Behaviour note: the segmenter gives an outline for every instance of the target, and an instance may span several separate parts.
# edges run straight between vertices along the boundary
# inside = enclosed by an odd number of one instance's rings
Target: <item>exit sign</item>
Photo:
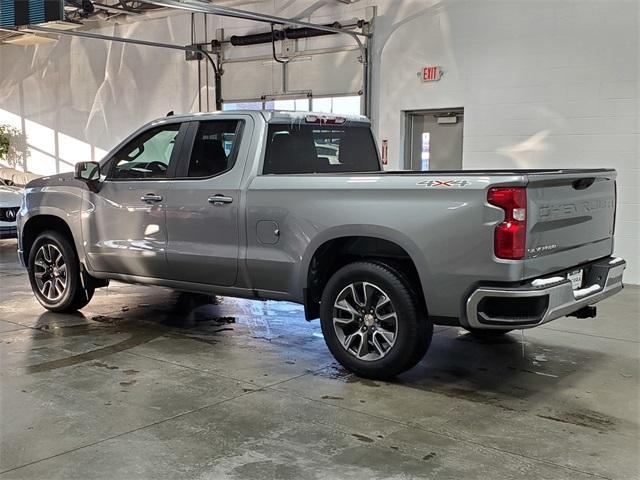
[[[441,79],[442,73],[440,66],[427,66],[422,68],[421,78],[423,82],[437,81]]]

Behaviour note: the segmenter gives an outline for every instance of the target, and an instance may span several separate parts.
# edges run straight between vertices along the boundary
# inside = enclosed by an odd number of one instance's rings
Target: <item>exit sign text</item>
[[[439,81],[442,74],[441,68],[438,66],[425,66],[422,70],[421,78],[423,82]]]

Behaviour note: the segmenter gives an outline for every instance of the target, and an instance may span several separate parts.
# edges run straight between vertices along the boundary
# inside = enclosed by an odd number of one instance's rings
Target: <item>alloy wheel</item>
[[[369,282],[356,282],[348,285],[339,293],[334,303],[333,314],[333,324],[336,335],[343,348],[360,360],[369,361],[375,361],[381,359],[390,352],[396,341],[398,330],[398,321],[396,311],[388,295],[379,287]]]
[[[51,243],[46,243],[40,247],[36,254],[34,262],[34,275],[37,287],[40,293],[50,302],[56,302],[63,296],[67,288],[68,281],[67,268],[63,255],[57,246]]]

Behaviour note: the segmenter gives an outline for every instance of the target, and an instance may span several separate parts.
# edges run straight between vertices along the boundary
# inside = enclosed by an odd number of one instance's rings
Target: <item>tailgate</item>
[[[528,174],[527,197],[528,209],[527,252],[524,274],[526,278],[537,276],[568,268],[610,255],[613,249],[613,239],[616,199],[615,170],[576,170],[534,174]]]

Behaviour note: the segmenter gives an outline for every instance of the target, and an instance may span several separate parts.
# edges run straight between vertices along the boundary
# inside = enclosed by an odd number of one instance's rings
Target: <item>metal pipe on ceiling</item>
[[[346,31],[339,28],[306,22],[294,19],[290,19],[282,17],[216,5],[198,0],[139,0],[140,2],[145,3],[172,8],[211,14],[280,25],[288,25],[298,27],[312,28],[329,32],[345,34],[355,37],[369,37],[369,34],[358,32]]]
[[[60,35],[75,36],[101,40],[135,44],[148,46],[165,48],[186,51],[193,51],[202,52],[198,48],[190,46],[184,46],[151,41],[134,39],[128,38],[116,37],[83,31],[71,30],[62,30],[53,28],[38,26],[30,26],[20,29],[16,29],[0,28],[0,30],[15,33],[39,32],[56,35]]]

